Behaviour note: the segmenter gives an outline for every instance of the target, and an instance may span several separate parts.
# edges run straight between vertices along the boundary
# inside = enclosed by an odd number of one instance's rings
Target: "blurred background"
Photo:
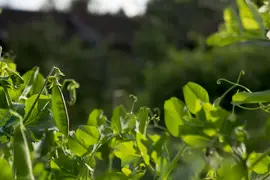
[[[212,47],[206,44],[207,37],[217,31],[223,20],[223,9],[228,6],[234,6],[235,0],[0,0],[2,11],[0,18],[0,43],[3,47],[4,51],[10,55],[18,65],[18,69],[21,75],[35,66],[39,66],[45,77],[53,65],[60,67],[65,74],[67,78],[73,78],[81,84],[78,93],[78,100],[76,106],[68,108],[73,126],[85,123],[91,110],[98,108],[103,109],[109,117],[114,107],[123,103],[128,110],[132,107],[132,100],[128,95],[133,94],[137,96],[139,100],[135,107],[144,105],[153,108],[160,108],[162,113],[164,101],[173,96],[183,99],[182,94],[182,87],[189,81],[193,81],[205,87],[209,93],[212,101],[223,93],[230,86],[225,84],[220,85],[216,84],[217,79],[222,77],[233,81],[237,79],[240,70],[244,69],[246,73],[241,82],[252,90],[261,90],[270,89],[269,77],[270,73],[270,55],[267,47],[253,44],[241,46]],[[223,105],[226,109],[231,109],[230,102],[231,98],[229,94]],[[257,113],[252,116],[247,115],[248,118],[259,118]],[[259,6],[263,3],[258,0],[255,3]]]

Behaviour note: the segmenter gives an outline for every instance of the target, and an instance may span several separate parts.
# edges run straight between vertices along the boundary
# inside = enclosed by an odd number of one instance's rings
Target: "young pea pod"
[[[62,91],[66,86],[66,88],[69,92],[69,98],[70,100],[68,102],[69,105],[71,106],[75,104],[77,98],[76,97],[76,89],[78,89],[80,87],[79,82],[78,84],[75,80],[71,79],[65,79],[62,86]]]
[[[67,137],[69,133],[69,118],[68,116],[66,104],[60,87],[57,83],[54,83],[52,87],[52,98],[51,103],[52,101],[52,111],[55,121],[56,125],[58,128],[60,132],[61,132]]]
[[[17,180],[34,180],[33,172],[32,169],[32,165],[29,148],[28,145],[27,140],[24,133],[24,128],[21,120],[16,126],[15,129],[14,139],[13,146],[14,157],[14,161],[13,166],[14,164],[15,175]]]

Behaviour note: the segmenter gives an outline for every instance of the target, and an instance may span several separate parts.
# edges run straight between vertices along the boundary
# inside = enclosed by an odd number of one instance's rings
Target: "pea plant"
[[[133,179],[177,179],[187,172],[190,179],[265,179],[269,176],[270,148],[262,152],[249,151],[246,146],[249,136],[242,121],[238,120],[235,111],[236,107],[249,110],[259,109],[269,113],[269,91],[257,92],[252,92],[247,88],[239,83],[242,72],[241,72],[236,83],[225,79],[220,79],[217,83],[226,82],[232,85],[229,89],[212,103],[206,90],[197,83],[189,82],[183,87],[184,102],[174,96],[164,103],[165,115],[165,127],[159,125],[159,112],[146,107],[141,107],[138,112],[134,112],[134,106],[137,101],[135,96],[133,106],[128,110],[121,106],[116,107],[111,118],[107,117],[101,109],[96,109],[91,112],[86,123],[73,130],[70,126],[68,107],[74,105],[76,101],[76,91],[79,85],[74,79],[62,79],[64,75],[59,68],[53,67],[46,78],[39,72],[39,68],[35,67],[21,76],[16,70],[16,65],[10,59],[1,57],[0,66],[0,141],[0,166],[2,170],[1,179],[39,180],[52,179]],[[224,97],[233,89],[238,89],[232,98],[232,111],[227,111],[220,106]]]
[[[111,117],[107,117],[102,109],[95,109],[90,113],[86,123],[75,128],[71,128],[68,107],[76,104],[76,92],[80,85],[74,79],[66,79],[64,74],[58,67],[53,67],[46,77],[41,74],[37,66],[22,75],[16,70],[16,64],[7,57],[0,57],[0,166],[1,170],[0,179],[10,180],[14,179],[23,180],[73,180],[127,180],[152,179],[163,180],[178,179],[245,180],[258,179],[262,180],[269,179],[270,146],[257,151],[249,146],[253,136],[247,129],[245,123],[237,113],[237,109],[245,111],[259,110],[266,114],[270,112],[270,91],[253,92],[246,87],[240,84],[240,79],[244,72],[240,72],[238,79],[234,82],[224,79],[218,79],[217,84],[226,83],[230,85],[229,89],[212,102],[206,89],[194,82],[188,82],[183,88],[184,100],[173,97],[164,102],[164,118],[160,116],[159,110],[153,110],[147,107],[140,107],[138,111],[134,111],[137,100],[136,96],[131,96],[134,100],[132,107],[116,106]],[[212,44],[223,45],[234,42],[249,39],[265,38],[264,34],[269,18],[268,14],[269,5],[266,0],[261,15],[250,1],[238,0],[239,14],[232,8],[224,9],[225,28],[208,39],[208,43]],[[231,103],[232,110],[222,109],[222,100],[233,92]],[[265,135],[267,138],[269,127],[266,123]],[[158,125],[161,120],[165,122],[165,126]]]

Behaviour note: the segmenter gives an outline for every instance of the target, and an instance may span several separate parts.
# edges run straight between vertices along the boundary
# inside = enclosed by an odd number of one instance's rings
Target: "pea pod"
[[[78,84],[75,80],[71,79],[65,79],[63,83],[62,90],[65,86],[65,84],[68,91],[69,91],[70,101],[68,102],[71,106],[75,104],[76,100],[76,89],[80,87],[79,82]]]
[[[51,99],[52,105],[52,111],[57,128],[58,126],[59,131],[63,133],[66,136],[68,136],[69,132],[69,118],[68,116],[66,104],[60,87],[57,83],[54,83],[52,89],[52,101]]]
[[[34,180],[34,178],[32,168],[32,164],[30,156],[30,153],[28,145],[27,140],[24,133],[24,128],[21,120],[20,123],[17,124],[15,128],[14,140],[13,144],[14,160],[14,164],[13,162],[15,173],[16,179],[21,180]]]

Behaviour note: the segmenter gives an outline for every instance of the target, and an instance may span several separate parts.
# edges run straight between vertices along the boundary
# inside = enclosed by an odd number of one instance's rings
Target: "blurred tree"
[[[268,24],[260,19],[258,14],[253,14],[250,16],[246,16],[249,12],[247,5],[244,0],[239,2],[244,2],[239,5],[241,10],[228,14],[228,9],[226,9],[226,21],[221,27],[216,36],[215,45],[224,47],[215,47],[211,50],[205,51],[198,49],[192,51],[188,50],[180,50],[172,43],[166,46],[152,43],[144,44],[144,48],[154,46],[157,48],[163,46],[160,51],[165,53],[162,58],[163,61],[154,66],[147,67],[145,71],[145,92],[139,98],[141,103],[149,105],[154,108],[156,106],[163,110],[164,101],[175,95],[182,99],[182,87],[189,81],[194,81],[204,86],[208,91],[211,96],[212,100],[214,100],[228,89],[229,84],[216,85],[217,78],[225,78],[234,81],[237,77],[240,71],[243,70],[248,73],[241,79],[241,84],[247,85],[252,91],[270,89],[268,81],[269,73],[269,55],[266,46],[268,42],[264,33],[265,28],[263,24]],[[223,103],[224,107],[231,108],[231,94],[229,94]],[[240,30],[239,21],[241,26],[243,22],[248,22],[244,30],[240,34],[236,32]],[[254,41],[246,43],[242,41],[248,39],[255,39],[263,40],[259,44]],[[240,18],[237,12],[247,11]],[[159,35],[166,42],[164,33],[159,33]],[[243,42],[225,47],[224,46],[237,42]],[[151,59],[156,60],[153,53]],[[234,14],[233,18],[229,16]],[[145,34],[145,38],[147,38],[146,33]],[[159,53],[156,57],[158,58]]]
[[[10,27],[9,34],[9,46],[16,54],[16,58],[15,60],[18,65],[19,70],[22,74],[27,70],[35,66],[39,66],[44,74],[48,73],[52,66],[57,66],[61,68],[68,78],[74,78],[80,83],[82,88],[78,92],[79,96],[78,99],[79,107],[77,113],[86,114],[86,109],[82,108],[81,104],[88,104],[84,107],[99,107],[102,102],[101,94],[102,94],[104,83],[104,77],[102,71],[104,72],[102,60],[106,58],[106,45],[92,49],[86,48],[83,45],[82,41],[77,36],[70,37],[66,37],[65,30],[62,26],[57,24],[51,19],[47,19],[43,21],[33,22],[30,24],[25,24],[22,28],[22,25],[15,25]],[[21,29],[20,33],[16,30],[20,28]]]
[[[61,22],[61,19],[57,21],[52,17],[48,17],[47,19],[41,20],[23,25],[11,25],[9,31],[9,46],[11,50],[15,52],[16,56],[15,60],[18,65],[18,70],[22,73],[36,66],[40,66],[42,74],[47,74],[52,66],[59,66],[68,78],[73,78],[80,83],[80,88],[78,91],[78,97],[77,106],[69,108],[74,124],[82,123],[79,121],[87,119],[88,113],[95,108],[103,108],[109,115],[112,109],[113,91],[118,88],[123,89],[130,93],[134,93],[134,87],[138,86],[137,75],[140,69],[136,66],[135,61],[131,61],[130,55],[116,50],[110,50],[105,40],[100,41],[97,46],[91,46],[92,43],[83,41],[79,36],[67,34],[66,30]],[[18,33],[18,28],[21,31]]]
[[[204,37],[216,31],[218,25],[222,18],[222,11],[219,9],[225,5],[215,1],[215,6],[209,6],[200,0],[151,0],[148,4],[146,12],[144,17],[142,17],[143,21],[140,31],[137,34],[134,44],[134,51],[137,57],[143,61],[158,62],[166,60],[168,49],[174,47],[178,49],[185,48],[193,49],[199,45],[198,37]]]

